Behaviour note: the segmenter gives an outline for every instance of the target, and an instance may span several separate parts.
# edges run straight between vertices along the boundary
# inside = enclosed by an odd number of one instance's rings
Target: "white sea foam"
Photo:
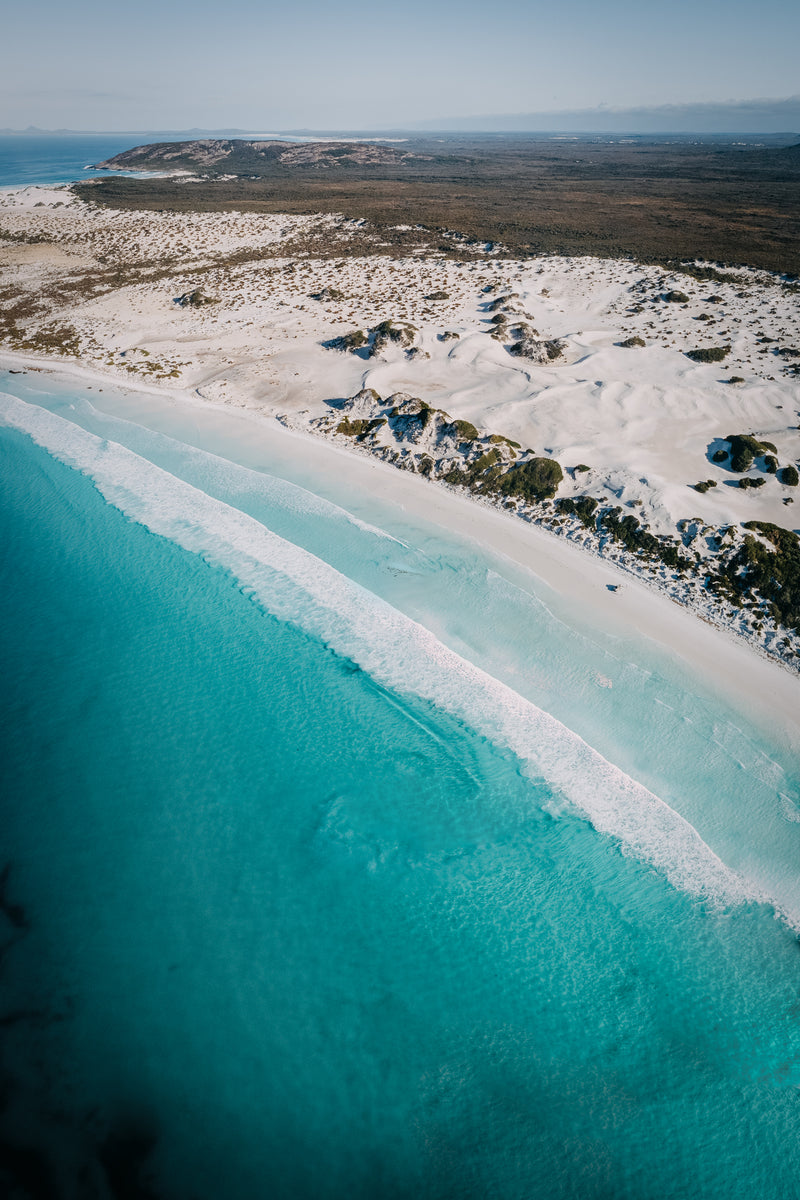
[[[156,456],[165,449],[181,463],[202,472],[204,488],[210,484],[238,497],[251,493],[269,501],[278,497],[283,510],[345,521],[360,530],[382,541],[389,541],[409,550],[408,544],[385,530],[355,515],[334,502],[313,492],[299,484],[234,462],[210,451],[200,449],[179,441],[165,433],[153,431],[128,420],[102,412],[84,398],[80,403],[80,411],[90,416],[92,422],[100,422],[111,431],[120,433],[126,442],[134,438],[133,444],[142,446],[145,457]],[[70,409],[76,410],[75,404],[69,404]]]
[[[133,520],[227,570],[268,612],[305,630],[357,664],[388,689],[422,697],[518,755],[533,777],[540,777],[584,812],[597,830],[620,840],[626,851],[655,866],[678,888],[725,903],[770,899],[757,887],[725,864],[681,815],[608,761],[557,720],[441,643],[431,632],[310,553],[277,536],[253,518],[186,483],[116,443],[104,440],[37,406],[0,393],[0,421],[25,433],[59,460],[89,476],[106,500]]]

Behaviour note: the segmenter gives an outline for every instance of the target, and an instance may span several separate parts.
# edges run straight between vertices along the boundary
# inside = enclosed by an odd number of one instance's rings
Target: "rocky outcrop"
[[[554,459],[538,456],[503,435],[484,433],[467,420],[452,418],[447,412],[433,407],[421,399],[399,391],[383,401],[373,389],[364,389],[351,398],[333,404],[331,413],[311,422],[317,432],[350,438],[380,458],[433,479],[438,479],[478,494],[504,499],[508,505],[534,504],[554,496],[564,476],[560,466]]]

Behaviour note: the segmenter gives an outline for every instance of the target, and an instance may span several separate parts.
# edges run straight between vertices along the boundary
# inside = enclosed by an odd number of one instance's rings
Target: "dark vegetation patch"
[[[559,499],[556,503],[556,508],[559,513],[577,516],[585,527],[589,528],[594,526],[596,512],[599,506],[595,498],[588,496],[583,496],[575,499],[568,497]]]
[[[739,434],[737,435],[728,435],[725,439],[730,445],[731,460],[730,465],[732,470],[737,473],[743,473],[751,468],[756,458],[764,455],[777,453],[777,447],[771,442],[757,439],[751,435]],[[715,461],[721,461],[715,455]]]
[[[416,327],[406,322],[395,322],[391,320],[386,320],[366,331],[358,329],[322,342],[323,348],[353,353],[365,351],[362,357],[375,357],[387,346],[394,344],[406,349],[412,348],[417,331]]]
[[[368,335],[362,330],[354,330],[344,335],[338,336],[323,343],[324,347],[328,349],[332,349],[344,352],[354,352],[361,349],[367,345],[369,341]]]
[[[602,525],[614,540],[622,543],[629,552],[647,559],[659,560],[669,567],[686,571],[693,565],[692,561],[680,553],[681,543],[675,539],[665,535],[660,537],[654,535],[631,514],[621,516],[622,510],[619,506],[604,511],[600,519]]]
[[[699,363],[714,363],[722,361],[730,352],[731,348],[730,344],[725,346],[700,348],[685,352],[686,356],[692,360]]]
[[[445,432],[452,435],[459,441],[468,441],[472,442],[478,440],[480,435],[476,427],[469,421],[459,419],[453,421],[450,425],[445,427]]]
[[[492,490],[502,495],[531,503],[537,503],[555,496],[557,489],[563,478],[563,473],[558,461],[548,458],[535,457],[524,462],[512,465],[494,484]]]
[[[386,418],[382,417],[377,418],[355,419],[351,420],[346,415],[336,428],[335,432],[341,434],[354,437],[360,441],[364,439],[375,430],[386,424]]]
[[[185,184],[175,179],[142,179],[117,176],[79,183],[74,189],[83,199],[123,209],[313,213],[340,213],[369,221],[387,245],[374,252],[391,255],[420,240],[419,230],[392,230],[391,225],[420,223],[433,233],[443,253],[463,256],[470,245],[500,244],[512,257],[546,253],[627,257],[659,264],[700,280],[729,280],[724,264],[741,264],[800,275],[800,210],[797,205],[800,157],[774,150],[716,144],[607,144],[590,140],[561,144],[532,137],[500,137],[464,135],[442,141],[411,139],[403,148],[417,155],[359,167],[329,154],[324,167],[261,161],[258,179],[251,164],[242,164],[236,179],[209,178],[200,183]],[[337,247],[333,254],[361,253],[354,245],[351,251]],[[230,158],[219,170],[229,174],[234,168]]]
[[[622,348],[630,348],[645,347],[646,344],[644,339],[639,336],[632,336],[616,344]]]
[[[712,587],[740,603],[746,598],[765,601],[768,615],[788,629],[800,632],[800,541],[795,533],[768,522],[749,521],[744,523],[744,528],[758,534],[770,544],[766,547],[760,539],[750,535],[746,536],[742,545],[721,568],[711,583]]]

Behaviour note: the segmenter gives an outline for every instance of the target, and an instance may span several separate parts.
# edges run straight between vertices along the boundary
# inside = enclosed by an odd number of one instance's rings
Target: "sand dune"
[[[633,513],[656,534],[680,537],[693,555],[706,556],[709,534],[754,519],[796,530],[800,489],[785,482],[781,469],[800,460],[800,296],[795,286],[773,274],[740,268],[705,279],[626,261],[548,257],[515,261],[465,242],[457,262],[435,249],[404,258],[387,257],[368,226],[333,216],[137,213],[92,209],[63,188],[29,188],[0,194],[0,347],[5,356],[77,364],[115,380],[276,417],[297,430],[312,432],[334,403],[371,387],[383,398],[400,391],[559,462],[566,473],[557,497],[590,495]],[[599,546],[580,522],[566,518],[552,505],[521,514],[639,574],[676,599],[789,663],[799,662],[800,640],[759,611],[728,605],[662,566],[648,569],[618,545]],[[774,444],[779,471],[770,474],[759,461],[742,477],[712,455],[730,433],[747,433]],[[411,325],[405,344],[390,340],[371,355],[372,331],[386,320]],[[354,352],[324,346],[355,330],[371,339]],[[382,444],[366,445],[328,429],[327,435],[360,454],[374,453]],[[560,345],[553,360],[511,352],[521,346]],[[686,352],[726,349],[721,362],[695,362]],[[739,487],[741,477],[763,482],[758,487]],[[701,480],[715,484],[701,494],[692,487]]]

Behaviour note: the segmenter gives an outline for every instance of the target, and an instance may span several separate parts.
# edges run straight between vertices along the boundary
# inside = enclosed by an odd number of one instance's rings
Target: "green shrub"
[[[665,301],[673,303],[688,303],[690,298],[684,293],[678,290],[670,290],[663,297]]]
[[[563,513],[577,516],[585,527],[593,527],[595,514],[598,507],[598,501],[591,496],[583,496],[576,499],[568,497],[560,499],[556,502],[557,511]]]
[[[573,468],[575,473],[586,473],[591,469],[588,465],[584,464],[579,464]]]
[[[361,442],[372,432],[386,423],[386,418],[382,417],[370,419],[366,418],[350,420],[346,415],[336,428],[335,432],[341,434],[354,437]]]
[[[772,548],[766,547],[753,536],[746,537],[744,543],[724,566],[717,581],[733,594],[741,596],[751,591],[769,602],[771,616],[789,629],[800,631],[800,542],[793,532],[768,522],[750,521],[744,523],[744,528],[755,531],[772,543]]]
[[[759,440],[750,435],[728,435],[725,440],[731,445],[731,469],[737,473],[741,473],[750,469],[755,458],[770,453],[774,454],[778,451],[773,443]]]
[[[563,478],[563,473],[559,463],[555,460],[547,458],[533,458],[525,462],[513,465],[495,481],[494,490],[505,496],[514,497],[533,503],[555,496],[557,489]]]
[[[645,347],[646,343],[640,336],[633,336],[616,344],[621,348],[626,348]]]
[[[493,434],[488,437],[488,442],[495,444],[505,444],[515,449],[521,449],[521,444],[503,435]]]
[[[758,488],[763,486],[766,481],[762,478],[753,479],[749,478],[741,478],[738,482],[738,486],[743,489],[754,488]]]
[[[712,457],[712,461],[716,463],[721,463],[726,461],[728,457],[728,451],[723,449],[719,449],[713,453]]]
[[[780,473],[780,482],[785,485],[793,487],[798,486],[800,479],[797,468],[791,464],[782,469]]]
[[[764,459],[766,472],[770,474],[776,474],[778,469],[778,460],[773,454],[767,454]]]
[[[630,513],[621,518],[622,508],[616,507],[603,514],[601,522],[615,540],[622,542],[629,551],[658,559],[668,566],[684,570],[691,566],[690,560],[679,554],[680,543],[676,544],[670,537],[662,539],[655,536]]]
[[[700,363],[712,363],[721,362],[730,353],[731,345],[717,347],[701,348],[686,352],[686,356],[693,361]]]
[[[717,486],[716,480],[707,480],[699,482],[693,486],[695,490],[701,493],[706,493],[709,489]]]
[[[355,330],[347,334],[334,338],[323,344],[325,348],[338,350],[345,352],[353,352],[367,345],[369,339],[366,333],[361,330]]]

